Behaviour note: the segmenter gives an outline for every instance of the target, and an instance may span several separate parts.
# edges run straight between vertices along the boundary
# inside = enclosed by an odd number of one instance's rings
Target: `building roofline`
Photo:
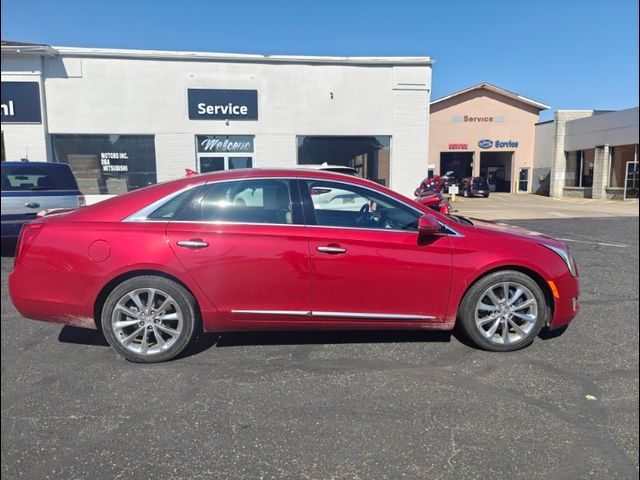
[[[118,49],[53,46],[26,46],[2,45],[2,54],[40,54],[81,57],[126,58],[170,60],[190,60],[240,62],[287,63],[343,64],[352,65],[415,65],[428,66],[433,63],[432,58],[425,56],[315,56],[243,54],[213,52]]]
[[[1,47],[0,47],[2,55],[18,55],[41,56],[50,56],[48,57],[56,56],[58,53],[55,48],[44,44],[37,44],[22,42],[2,41]]]
[[[551,108],[547,105],[542,103],[528,98],[489,83],[480,83],[463,90],[458,91],[444,97],[435,100],[430,103],[431,106],[438,103],[474,90],[485,89],[515,100],[535,107],[541,110],[545,110]]]

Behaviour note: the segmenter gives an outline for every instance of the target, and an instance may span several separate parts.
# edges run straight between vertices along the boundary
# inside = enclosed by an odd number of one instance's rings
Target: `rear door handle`
[[[193,239],[189,240],[177,241],[177,245],[182,247],[194,249],[206,248],[209,244],[207,242],[200,240],[196,239]]]
[[[334,246],[320,246],[315,249],[319,252],[331,254],[339,254],[346,253],[347,250],[345,248]]]

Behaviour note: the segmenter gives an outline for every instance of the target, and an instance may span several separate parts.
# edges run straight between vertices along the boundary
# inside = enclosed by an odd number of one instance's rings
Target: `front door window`
[[[419,213],[403,204],[375,191],[361,187],[337,182],[314,180],[305,180],[303,184],[310,197],[313,208],[313,218],[308,220],[319,226],[407,231],[416,233]]]

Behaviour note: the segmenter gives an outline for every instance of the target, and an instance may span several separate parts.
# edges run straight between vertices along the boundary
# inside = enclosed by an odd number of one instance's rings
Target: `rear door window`
[[[191,201],[175,219],[183,221],[208,222],[257,223],[270,224],[287,224],[302,223],[292,201],[292,195],[289,181],[280,179],[256,179],[239,181],[219,182],[206,185]]]
[[[69,167],[65,165],[57,164],[53,164],[39,166],[26,164],[22,165],[2,165],[1,169],[2,185],[2,191],[28,191],[51,190],[78,190],[76,181]]]

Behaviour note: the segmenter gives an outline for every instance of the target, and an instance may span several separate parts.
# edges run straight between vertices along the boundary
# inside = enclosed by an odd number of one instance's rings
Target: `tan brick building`
[[[457,178],[476,176],[486,177],[492,190],[500,192],[531,192],[531,177],[533,165],[535,126],[539,121],[539,113],[549,106],[493,85],[482,83],[431,102],[430,107],[429,174],[440,175],[452,170]]]

